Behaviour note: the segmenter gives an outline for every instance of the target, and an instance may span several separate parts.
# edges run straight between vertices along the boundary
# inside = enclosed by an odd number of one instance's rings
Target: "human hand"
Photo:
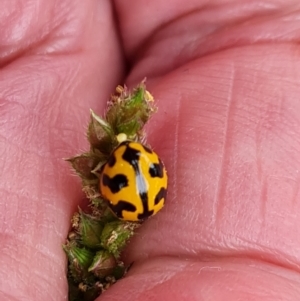
[[[87,148],[84,133],[91,107],[101,115],[109,95],[117,84],[125,83],[132,87],[147,76],[147,86],[158,102],[159,111],[150,122],[147,130],[149,143],[161,156],[169,172],[169,188],[166,206],[158,215],[148,220],[133,239],[125,254],[126,261],[135,263],[126,277],[101,296],[102,300],[298,300],[300,294],[299,257],[299,177],[300,123],[298,39],[300,35],[298,1],[250,2],[245,0],[233,2],[215,1],[212,5],[202,1],[114,1],[118,25],[113,22],[112,6],[109,1],[36,1],[23,0],[18,2],[4,1],[0,10],[2,29],[0,55],[1,70],[0,81],[0,144],[2,164],[0,226],[1,240],[0,263],[0,300],[65,300],[67,292],[66,274],[66,259],[61,247],[67,235],[71,216],[83,197],[78,179],[72,176],[68,164],[61,159]]]

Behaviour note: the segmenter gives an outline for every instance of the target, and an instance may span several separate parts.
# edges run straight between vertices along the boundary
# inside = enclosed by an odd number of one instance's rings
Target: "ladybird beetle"
[[[156,153],[141,143],[130,141],[124,141],[117,146],[110,156],[108,160],[102,167],[100,175],[100,192],[103,198],[107,200],[110,208],[116,216],[120,219],[128,221],[141,221],[157,213],[164,206],[167,190],[167,176],[165,168],[162,162]]]

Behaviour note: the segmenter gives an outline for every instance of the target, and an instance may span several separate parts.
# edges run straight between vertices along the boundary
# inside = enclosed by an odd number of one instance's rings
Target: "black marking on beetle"
[[[142,145],[145,151],[148,153],[152,154],[153,152],[150,148],[144,145]]]
[[[111,154],[111,155],[108,160],[107,163],[109,167],[113,167],[114,166],[116,162],[116,158],[114,154]]]
[[[136,211],[136,206],[126,201],[122,200],[121,200],[115,205],[109,203],[109,205],[111,209],[116,215],[119,218],[124,218],[123,215],[123,211],[134,212]]]
[[[163,187],[162,187],[157,194],[155,198],[155,205],[158,205],[159,203],[162,199],[166,199],[167,190]]]
[[[132,148],[128,145],[127,146],[122,156],[123,159],[131,165],[134,169],[136,173],[139,173],[139,168],[138,163],[140,155],[140,151],[136,150]]]
[[[122,174],[118,174],[116,175],[112,178],[111,179],[108,175],[104,174],[102,180],[103,185],[108,187],[111,191],[112,193],[116,193],[118,192],[124,187],[128,186],[128,180],[126,176]]]
[[[147,187],[145,181],[145,180],[140,170],[139,164],[140,152],[130,147],[130,145],[127,145],[126,149],[123,154],[122,158],[130,164],[134,169],[136,176],[136,183],[141,201],[143,206],[143,213],[139,214],[138,215],[138,219],[141,220],[145,219],[152,215],[154,213],[153,210],[149,210],[148,201]]]
[[[160,159],[158,164],[156,163],[151,164],[149,168],[149,173],[152,178],[157,177],[162,178],[164,173],[164,167],[161,160]]]
[[[139,220],[143,220],[147,218],[152,215],[154,214],[153,210],[149,210],[148,203],[148,194],[146,193],[140,193],[141,201],[142,199],[143,208],[143,212],[142,214],[138,214],[138,218]]]

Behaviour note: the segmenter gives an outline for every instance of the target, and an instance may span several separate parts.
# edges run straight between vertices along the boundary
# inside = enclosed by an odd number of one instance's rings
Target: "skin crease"
[[[14,301],[67,300],[66,260],[61,246],[68,232],[70,218],[83,198],[78,179],[71,175],[68,166],[62,159],[88,148],[84,133],[90,107],[101,114],[108,97],[116,85],[123,82],[132,87],[147,75],[149,89],[158,101],[159,110],[147,128],[149,143],[162,158],[169,173],[169,193],[165,208],[157,215],[146,222],[131,242],[124,254],[125,261],[134,263],[126,278],[114,285],[98,300],[189,300],[300,300],[300,198],[299,193],[300,171],[300,100],[299,25],[300,6],[297,1],[207,1],[149,1],[143,0],[110,2],[91,0],[54,1],[38,0],[17,1],[5,0],[1,2],[0,19],[3,31],[0,37],[0,163],[1,168],[0,193],[0,300]]]

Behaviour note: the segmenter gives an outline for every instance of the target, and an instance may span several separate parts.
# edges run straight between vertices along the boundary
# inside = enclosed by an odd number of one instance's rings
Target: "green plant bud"
[[[87,136],[90,143],[91,149],[96,149],[102,153],[108,156],[110,153],[112,146],[114,138],[114,133],[109,123],[97,115],[91,110],[91,119],[88,127]]]
[[[139,133],[152,114],[155,110],[155,108],[152,101],[153,99],[150,93],[146,89],[144,82],[142,82],[137,88],[130,92],[125,87],[119,90],[120,95],[116,99],[112,104],[109,109],[106,115],[106,121],[110,124],[116,135],[120,133],[126,134],[130,139],[134,139]]]
[[[115,257],[107,251],[103,250],[97,252],[91,265],[88,270],[88,271],[93,273],[95,275],[100,278],[103,278],[110,275],[116,266],[117,264]]]
[[[97,177],[92,171],[99,163],[102,159],[104,163],[105,161],[105,157],[102,158],[97,156],[92,153],[83,153],[83,154],[67,159],[66,161],[70,162],[71,165],[74,170],[79,176],[82,180],[97,180]]]
[[[84,279],[89,276],[88,275],[88,269],[92,262],[93,261],[94,253],[86,248],[83,248],[79,247],[74,243],[70,243],[65,245],[64,244],[63,248],[68,257],[69,261],[69,266],[70,272],[71,272],[74,279]]]
[[[101,235],[102,246],[111,253],[117,258],[119,257],[120,253],[128,240],[134,233],[133,231],[138,227],[140,227],[138,223],[125,222],[121,221],[116,221],[108,223],[104,226],[104,228]]]
[[[79,225],[78,232],[81,237],[81,243],[85,246],[92,249],[96,249],[100,247],[101,247],[101,233],[103,229],[103,223],[91,215],[84,213],[81,209],[79,212],[80,216],[80,220]]]

